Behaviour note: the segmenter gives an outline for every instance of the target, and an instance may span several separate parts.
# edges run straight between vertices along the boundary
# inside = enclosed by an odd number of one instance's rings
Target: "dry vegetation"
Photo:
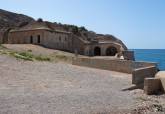
[[[4,45],[0,45],[0,54],[3,54],[8,55],[14,57],[18,59],[21,59],[29,61],[44,61],[59,62],[64,62],[71,63],[71,62],[73,55],[72,56],[61,52],[60,53],[58,52],[54,52],[50,54],[43,54],[43,53],[41,54],[33,53],[33,50],[30,49],[26,50],[21,50],[21,51],[16,49],[16,50],[10,48],[10,49],[8,48]]]

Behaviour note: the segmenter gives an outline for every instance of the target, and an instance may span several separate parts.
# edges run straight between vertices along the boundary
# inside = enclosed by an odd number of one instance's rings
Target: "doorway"
[[[101,51],[100,47],[95,47],[94,50],[94,56],[101,56]]]

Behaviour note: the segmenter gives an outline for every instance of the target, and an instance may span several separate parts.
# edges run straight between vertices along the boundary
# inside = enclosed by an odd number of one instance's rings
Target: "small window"
[[[33,36],[30,36],[30,43],[33,44]]]
[[[59,41],[61,41],[61,36],[59,36]]]
[[[38,35],[37,38],[37,42],[40,43],[40,35]]]

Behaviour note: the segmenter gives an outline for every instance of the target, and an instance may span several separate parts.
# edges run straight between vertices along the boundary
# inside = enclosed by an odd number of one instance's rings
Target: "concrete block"
[[[160,79],[152,78],[145,78],[144,85],[144,93],[146,93],[148,95],[158,94],[161,90],[161,84]]]
[[[155,75],[155,79],[156,78],[160,79],[161,83],[162,91],[164,91],[165,93],[165,71],[161,71],[159,72]]]
[[[155,66],[149,66],[151,67],[146,67],[140,68],[133,70],[132,75],[132,84],[136,84],[136,85],[144,83],[144,79],[148,77],[155,77],[155,75],[157,72],[157,67]]]

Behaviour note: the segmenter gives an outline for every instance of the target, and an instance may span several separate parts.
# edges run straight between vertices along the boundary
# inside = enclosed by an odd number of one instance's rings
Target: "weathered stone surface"
[[[73,58],[72,63],[74,65],[89,67],[101,69],[115,71],[127,73],[132,74],[133,72],[133,84],[137,84],[143,82],[145,77],[154,77],[157,71],[156,65],[155,63],[139,62],[124,60],[114,59],[100,58],[84,57],[76,57],[78,58]],[[140,68],[142,69],[139,69]]]
[[[160,92],[161,88],[161,86],[160,79],[157,79],[153,77],[154,78],[145,78],[144,83],[144,93],[146,93],[148,95],[158,94]]]
[[[138,68],[134,70],[133,69],[132,76],[132,83],[137,85],[140,84],[144,83],[144,79],[148,77],[154,77],[157,72],[157,67],[155,66],[147,66],[149,67],[144,67]]]
[[[157,78],[161,80],[162,88],[165,93],[165,71],[161,71],[159,72],[154,76]]]

